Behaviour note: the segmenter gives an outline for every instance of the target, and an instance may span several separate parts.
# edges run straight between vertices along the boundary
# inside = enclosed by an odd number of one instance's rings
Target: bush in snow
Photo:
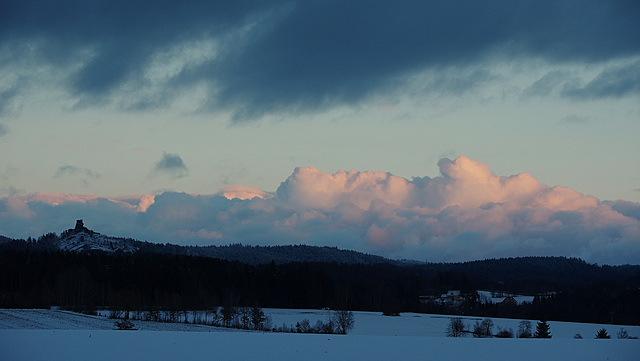
[[[629,335],[627,331],[623,328],[621,328],[619,332],[617,334],[617,338],[620,339],[636,339],[639,337],[634,337]]]
[[[119,330],[133,330],[135,329],[135,325],[129,320],[122,320],[120,321],[116,321],[114,324],[115,328]]]
[[[509,328],[510,329],[502,329],[499,327],[498,326],[498,331],[495,335],[495,337],[500,338],[513,338],[514,336],[514,334],[513,329]]]
[[[606,329],[605,328],[601,328],[596,334],[596,339],[609,339],[611,338],[609,334],[608,334]]]

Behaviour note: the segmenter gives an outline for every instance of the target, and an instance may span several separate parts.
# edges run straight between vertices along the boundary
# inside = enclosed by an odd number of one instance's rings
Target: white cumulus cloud
[[[443,159],[439,162],[440,176],[407,179],[383,172],[344,170],[331,173],[311,167],[299,167],[281,184],[275,193],[241,185],[230,186],[211,196],[169,192],[160,194],[110,198],[88,195],[38,194],[0,199],[0,234],[11,237],[37,236],[50,231],[58,232],[71,227],[75,219],[83,218],[88,226],[101,233],[132,237],[155,242],[171,242],[181,244],[222,244],[237,243],[269,245],[294,244],[330,245],[398,258],[438,261],[457,261],[497,257],[540,255],[554,255],[580,257],[592,262],[616,264],[637,262],[640,257],[640,204],[625,201],[603,202],[564,186],[546,186],[528,173],[505,176],[493,174],[487,164],[461,156],[453,160]]]

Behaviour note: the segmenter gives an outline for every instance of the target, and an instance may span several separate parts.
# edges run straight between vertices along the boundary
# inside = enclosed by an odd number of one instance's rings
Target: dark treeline
[[[137,310],[202,310],[220,306],[234,306],[289,308],[325,308],[377,311],[392,314],[406,311],[451,314],[606,323],[640,324],[640,266],[597,266],[575,258],[555,257],[528,257],[457,263],[364,263],[300,261],[284,263],[275,261],[249,264],[234,260],[179,254],[166,250],[180,246],[159,246],[162,252],[141,249],[135,253],[65,252],[54,249],[58,235],[48,234],[37,240],[4,240],[0,245],[0,308],[45,308],[55,305],[70,309],[87,310],[103,308]],[[482,304],[476,292],[481,289],[517,294],[538,295],[530,305]],[[435,302],[420,303],[420,296],[442,294],[448,290],[460,290],[464,301],[454,305]],[[243,250],[255,254],[266,249],[236,245],[229,247],[240,257]],[[296,246],[269,249],[269,253],[279,251],[298,254]],[[329,258],[332,249],[324,248],[320,251]]]
[[[375,264],[388,263],[398,265],[405,265],[403,261],[396,261],[382,257],[349,250],[340,249],[336,247],[300,245],[256,246],[238,244],[201,246],[185,246],[168,243],[164,244],[141,241],[129,238],[106,237],[121,248],[123,244],[136,249],[138,253],[158,253],[176,255],[196,256],[223,259],[245,263],[254,265],[273,262],[277,263],[308,262],[327,262],[369,264]],[[50,233],[43,235],[37,239],[15,240],[0,236],[0,251],[4,249],[41,251],[46,250],[51,251],[58,250],[60,244],[67,237],[77,232],[73,229],[69,229],[60,234]],[[91,233],[86,238],[92,238]],[[87,229],[87,232],[96,233]]]
[[[447,272],[463,275],[464,280],[458,280],[473,288],[494,289],[506,288],[511,292],[525,294],[532,294],[571,289],[588,285],[593,283],[614,280],[626,280],[640,275],[640,266],[634,265],[611,266],[590,264],[578,258],[556,257],[520,257],[514,258],[492,259],[459,263],[435,263],[426,265],[430,273]]]
[[[425,303],[421,305],[421,312],[429,313],[455,315],[471,315],[481,317],[492,317],[557,321],[636,325],[640,323],[640,310],[637,306],[640,302],[640,289],[637,285],[639,280],[625,282],[611,281],[595,283],[564,291],[534,297],[533,302],[520,305],[487,303],[483,304],[478,301],[477,295],[472,292],[463,295],[464,300],[461,305],[455,306],[434,302]]]
[[[220,305],[296,308],[321,308],[326,307],[356,310],[383,310],[390,307],[398,311],[417,309],[421,282],[419,276],[410,276],[405,269],[391,265],[367,265],[328,263],[303,263],[247,265],[239,262],[200,257],[159,254],[126,254],[54,252],[34,252],[13,250],[0,252],[0,307],[12,307],[25,308],[57,306],[78,309],[112,308],[121,309],[204,309]]]

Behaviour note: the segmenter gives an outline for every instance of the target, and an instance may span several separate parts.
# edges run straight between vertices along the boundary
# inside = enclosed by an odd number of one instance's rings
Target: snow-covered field
[[[244,332],[205,326],[135,321],[137,331],[113,331],[113,321],[103,317],[82,315],[63,311],[43,310],[0,310],[0,359],[5,361],[22,360],[289,360],[537,360],[640,360],[640,339],[615,339],[620,326],[556,322],[549,322],[553,338],[549,340],[531,339],[496,339],[452,338],[444,337],[449,320],[447,316],[404,313],[398,317],[386,317],[377,313],[355,312],[355,328],[347,335],[327,335]],[[292,325],[306,318],[313,324],[318,319],[327,320],[329,310],[293,310],[265,309],[275,326],[285,324]],[[493,319],[496,327],[516,329],[520,320]],[[612,337],[610,340],[594,340],[595,332],[604,327]],[[640,336],[640,326],[623,326],[631,336]],[[478,318],[469,317],[464,320],[470,327]],[[572,339],[579,332],[585,339]]]

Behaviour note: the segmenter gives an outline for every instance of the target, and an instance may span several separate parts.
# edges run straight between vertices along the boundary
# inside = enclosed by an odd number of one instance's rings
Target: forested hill
[[[219,246],[182,246],[174,244],[160,244],[140,241],[128,238],[108,237],[98,233],[78,232],[69,229],[59,236],[53,232],[42,236],[37,239],[15,240],[0,236],[0,250],[54,251],[58,250],[85,253],[100,251],[114,253],[160,254],[193,256],[222,259],[230,261],[237,261],[252,265],[266,264],[274,262],[278,264],[297,262],[339,263],[372,265],[377,264],[389,264],[402,265],[407,262],[388,259],[382,257],[349,250],[345,250],[335,247],[299,245],[267,246],[251,246],[238,244]]]
[[[87,229],[80,223],[75,228],[58,235],[51,233],[34,240],[0,240],[0,307],[47,307],[51,305],[83,309],[120,307],[130,309],[201,309],[229,303],[235,305],[290,308],[309,308],[330,307],[389,312],[412,311],[449,314],[453,313],[482,315],[496,317],[536,318],[588,322],[608,322],[613,317],[619,322],[634,324],[640,322],[640,265],[598,266],[576,258],[556,257],[529,257],[496,259],[459,263],[427,263],[403,262],[330,247],[292,246],[261,247],[236,245],[213,247],[187,247],[168,244],[163,245],[105,236]],[[477,304],[476,289],[537,296],[535,303],[514,308]],[[456,307],[436,302],[424,303],[420,300],[438,297],[449,290],[460,290],[466,301]]]
[[[599,282],[612,281],[626,281],[632,278],[640,278],[640,265],[629,265],[615,266],[591,264],[577,258],[557,257],[518,257],[514,258],[491,259],[457,263],[430,263],[419,267],[413,266],[416,271],[423,269],[427,275],[440,277],[440,285],[458,289],[506,289],[516,292],[530,294],[568,289]]]
[[[236,261],[252,265],[267,264],[273,262],[277,264],[296,262],[330,262],[350,264],[402,264],[403,262],[389,259],[382,257],[349,250],[345,250],[334,247],[325,247],[302,245],[264,246],[253,246],[238,244],[219,246],[182,246],[171,244],[157,244],[145,242],[134,243],[141,253],[157,253],[196,256]]]
[[[82,220],[77,220],[76,227],[64,231],[59,235],[52,233],[42,235],[37,239],[15,240],[0,235],[0,250],[52,251],[59,250],[85,253],[98,251],[117,253],[124,253],[180,255],[222,259],[252,265],[266,264],[270,263],[283,264],[294,262],[332,263],[369,265],[386,264],[401,266],[428,277],[439,274],[451,279],[452,287],[463,288],[480,283],[493,283],[507,285],[520,284],[524,290],[529,287],[549,289],[551,285],[560,285],[562,288],[594,282],[623,279],[640,274],[640,265],[611,266],[590,264],[578,258],[556,257],[524,257],[480,260],[457,263],[423,263],[416,261],[400,261],[335,247],[300,245],[262,246],[251,246],[239,244],[219,246],[182,246],[168,243],[162,244],[140,241],[133,239],[106,236],[84,227]]]
[[[79,219],[76,228],[67,230],[60,234],[50,233],[36,239],[20,240],[11,240],[5,237],[0,237],[0,251],[7,250],[35,252],[50,251],[60,251],[82,253],[104,252],[118,254],[122,253],[142,255],[149,254],[160,254],[170,256],[187,256],[220,259],[249,265],[301,263],[328,263],[362,265],[391,265],[405,269],[408,273],[434,281],[423,291],[435,293],[448,289],[472,290],[477,289],[498,289],[530,294],[569,289],[597,282],[612,281],[622,281],[640,277],[640,265],[611,266],[590,264],[580,259],[561,257],[526,257],[480,260],[460,263],[422,263],[393,260],[378,256],[332,247],[323,247],[303,245],[273,246],[247,246],[239,244],[223,246],[181,246],[173,244],[159,244],[129,239],[105,236],[87,229]]]

